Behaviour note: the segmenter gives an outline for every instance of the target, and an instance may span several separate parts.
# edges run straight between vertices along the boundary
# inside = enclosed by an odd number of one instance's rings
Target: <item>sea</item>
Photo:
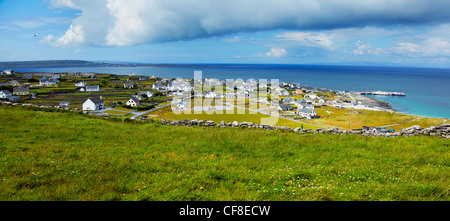
[[[262,65],[232,64],[187,64],[185,65],[145,66],[129,67],[84,67],[62,68],[16,68],[15,71],[22,72],[72,73],[80,72],[87,73],[105,73],[123,75],[135,74],[149,76],[153,75],[163,78],[194,78],[194,71],[202,71],[202,78],[214,78],[222,80],[231,79],[241,79],[245,81],[249,79],[259,80],[264,79],[268,81],[275,78],[281,82],[293,82],[314,87],[343,91],[375,91],[404,92],[407,96],[384,96],[370,95],[376,99],[387,102],[396,111],[408,114],[429,117],[450,118],[450,69],[428,68],[382,67],[342,66],[308,65],[276,65],[272,64]]]

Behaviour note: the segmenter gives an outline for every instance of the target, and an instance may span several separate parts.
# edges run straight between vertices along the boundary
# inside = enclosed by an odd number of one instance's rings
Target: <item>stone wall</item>
[[[294,128],[283,126],[277,126],[261,124],[257,124],[249,122],[240,122],[240,123],[236,121],[227,123],[223,120],[219,125],[212,121],[198,120],[190,120],[178,121],[176,120],[168,121],[164,119],[160,119],[162,124],[178,126],[192,126],[215,127],[231,127],[252,128],[256,128],[268,130],[274,130],[291,131],[302,134],[311,133],[336,134],[358,134],[364,136],[371,136],[390,137],[403,136],[407,137],[411,136],[420,135],[436,136],[446,138],[450,138],[450,124],[442,124],[438,126],[433,126],[425,129],[417,125],[403,129],[399,132],[377,132],[358,130],[342,130],[338,128],[324,129],[319,128],[315,130],[311,129]]]
[[[227,127],[256,128],[268,130],[275,130],[290,131],[302,134],[312,133],[335,134],[358,134],[364,136],[394,137],[401,136],[407,137],[420,135],[435,136],[445,138],[450,138],[450,124],[443,124],[436,126],[432,126],[425,129],[417,125],[402,129],[400,132],[374,132],[370,130],[362,131],[364,130],[342,130],[338,128],[324,129],[319,128],[315,130],[310,129],[294,128],[283,126],[277,126],[262,124],[257,124],[250,122],[240,122],[235,121],[227,123],[224,121],[217,125],[214,121],[198,120],[187,120],[179,121],[175,120],[169,121],[161,118],[161,123],[166,125],[185,126],[219,127],[220,128]],[[27,104],[21,104],[5,101],[0,101],[0,104],[4,105],[19,106],[29,106],[37,108],[54,109],[61,109],[67,111],[79,112],[107,117],[109,117],[109,114],[103,113],[92,113],[83,111],[78,108],[74,109],[67,107],[59,106],[55,107],[43,105]],[[140,118],[135,121],[149,121],[149,119],[144,119]]]

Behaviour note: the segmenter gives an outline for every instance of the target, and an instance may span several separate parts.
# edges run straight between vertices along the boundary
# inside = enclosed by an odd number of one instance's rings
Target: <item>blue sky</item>
[[[450,15],[447,11],[450,6],[450,1],[394,0],[368,0],[364,1],[338,0],[268,0],[262,1],[250,0],[240,1],[236,0],[220,1],[196,0],[92,0],[0,0],[0,61],[16,61],[66,59],[122,61],[152,63],[261,63],[296,64],[364,65],[387,66],[450,67]]]

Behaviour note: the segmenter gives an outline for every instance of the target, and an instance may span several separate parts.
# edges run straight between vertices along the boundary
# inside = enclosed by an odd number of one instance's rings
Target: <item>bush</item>
[[[148,105],[144,106],[140,106],[136,108],[137,111],[141,111],[153,109],[155,106],[156,105]]]

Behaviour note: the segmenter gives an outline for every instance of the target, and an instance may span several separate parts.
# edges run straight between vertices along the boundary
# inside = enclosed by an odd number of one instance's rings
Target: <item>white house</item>
[[[209,91],[211,92],[207,92],[204,97],[207,98],[212,99],[216,97],[217,95],[218,94],[214,91]]]
[[[134,88],[134,83],[130,82],[126,82],[125,84],[124,82],[124,88],[130,89]]]
[[[295,103],[295,99],[291,97],[287,97],[283,99],[282,102],[284,104],[294,104]]]
[[[55,79],[49,79],[45,77],[40,79],[40,84],[41,86],[56,85],[59,83],[59,80]]]
[[[138,106],[140,101],[137,97],[133,96],[126,102],[126,104],[127,106],[136,107]]]
[[[96,111],[104,109],[104,101],[100,98],[102,97],[96,97],[94,98],[89,98],[83,103],[82,108],[83,110],[88,111]]]
[[[148,91],[146,92],[139,92],[139,94],[144,94],[149,98],[153,97],[154,95],[152,92]]]
[[[282,96],[287,96],[291,94],[287,91],[288,90],[283,89],[282,89],[278,91],[279,95]]]
[[[152,85],[152,89],[158,90],[159,89],[163,87],[164,86],[160,83],[156,83]]]
[[[100,91],[99,85],[94,85],[96,86],[86,86],[86,91]]]
[[[6,75],[14,75],[15,73],[15,71],[13,70],[5,70],[2,72]]]
[[[87,84],[83,81],[79,81],[81,82],[75,83],[76,88],[77,87],[85,87],[86,85]]]
[[[301,116],[305,117],[309,119],[317,115],[315,111],[314,106],[310,104],[305,104],[307,105],[299,106],[298,110],[298,114]]]
[[[186,109],[188,106],[189,105],[185,102],[181,102],[179,103],[174,107],[172,107],[172,110],[178,111],[182,111]]]
[[[70,101],[60,101],[59,104],[59,106],[66,106],[66,107],[70,106]]]
[[[1,90],[0,93],[0,98],[7,99],[12,96],[12,93],[7,90]]]
[[[178,90],[185,91],[191,91],[192,89],[190,83],[183,79],[176,79],[168,84],[167,90],[172,91],[180,91]]]
[[[23,74],[22,78],[25,79],[32,79],[33,78],[33,74]]]
[[[282,111],[292,110],[294,108],[290,105],[281,105],[276,109]]]

